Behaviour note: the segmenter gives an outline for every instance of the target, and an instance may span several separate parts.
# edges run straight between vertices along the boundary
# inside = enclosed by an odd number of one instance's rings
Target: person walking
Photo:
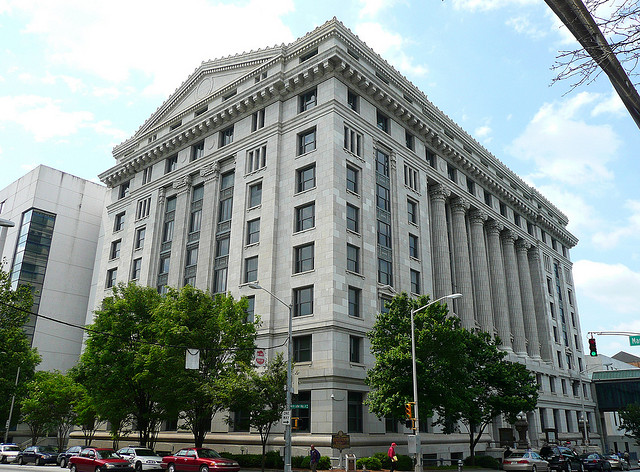
[[[319,452],[312,443],[310,449],[310,464],[311,470],[312,472],[316,472],[317,466],[321,457]]]
[[[395,451],[395,447],[397,446],[395,442],[393,442],[389,448],[388,451],[388,456],[391,462],[390,472],[394,472],[397,461],[397,456]]]

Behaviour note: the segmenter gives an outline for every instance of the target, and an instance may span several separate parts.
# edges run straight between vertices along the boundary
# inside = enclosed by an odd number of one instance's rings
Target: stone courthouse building
[[[331,434],[341,430],[350,434],[352,450],[359,456],[382,450],[394,439],[405,453],[407,430],[397,421],[375,417],[366,407],[365,371],[374,364],[366,335],[387,300],[400,291],[437,297],[460,291],[464,297],[449,304],[466,328],[484,330],[499,336],[511,359],[525,364],[536,373],[541,392],[538,408],[526,416],[532,446],[540,446],[547,438],[580,443],[583,411],[587,418],[592,442],[598,438],[593,400],[583,371],[582,342],[569,252],[578,240],[566,230],[567,217],[443,113],[418,89],[335,18],[293,43],[204,62],[129,139],[113,149],[116,164],[99,176],[110,189],[103,225],[104,241],[94,277],[93,307],[98,306],[114,284],[131,280],[163,290],[188,284],[203,289],[248,297],[251,312],[261,317],[258,346],[285,350],[288,309],[264,291],[251,290],[249,283],[256,282],[292,306],[296,389],[293,415],[301,420],[293,435],[293,455],[307,454],[309,443],[318,444],[323,455],[336,454],[328,448]],[[429,424],[422,436],[424,457],[458,458],[468,454],[466,431],[447,436]],[[206,440],[220,449],[235,450],[260,443],[256,433],[234,430],[218,415]],[[160,434],[159,450],[190,443],[193,437],[170,422]],[[487,433],[478,450],[497,448],[514,428],[499,418]],[[283,445],[280,424],[270,443],[274,449]]]

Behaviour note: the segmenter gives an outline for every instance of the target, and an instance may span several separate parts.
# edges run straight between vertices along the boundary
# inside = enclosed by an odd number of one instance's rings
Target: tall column
[[[528,253],[531,278],[539,341],[541,346],[541,356],[545,361],[552,362],[553,358],[553,354],[546,309],[546,305],[541,267],[540,253],[538,247],[533,246]]]
[[[452,288],[450,258],[449,244],[448,240],[445,202],[450,193],[441,185],[439,184],[429,187],[429,192],[431,203],[431,233],[433,252],[433,275],[434,299],[450,294]]]
[[[511,350],[512,346],[511,331],[509,319],[509,312],[507,302],[506,278],[505,274],[500,237],[503,226],[492,219],[487,225],[487,241],[491,282],[491,296],[493,304],[494,322],[497,334],[502,342],[502,347],[507,350]]]
[[[463,199],[458,197],[451,202],[452,228],[453,234],[452,238],[454,249],[455,279],[456,279],[455,291],[460,293],[464,296],[457,302],[457,314],[461,320],[463,328],[472,329],[476,328],[474,316],[473,291],[469,250],[465,217],[466,212],[470,205]]]
[[[215,261],[215,243],[217,208],[219,197],[219,190],[218,186],[219,176],[219,166],[217,163],[203,167],[200,171],[200,176],[204,178],[204,194],[202,208],[202,220],[199,245],[200,260],[198,264],[196,278],[199,287],[213,290],[213,272],[215,264],[210,262]]]
[[[507,292],[507,300],[511,330],[513,337],[513,349],[515,353],[523,356],[527,354],[521,297],[518,272],[514,245],[515,241],[515,236],[508,229],[501,234],[503,246],[504,261]]]
[[[475,304],[478,322],[482,330],[489,333],[493,336],[494,332],[491,297],[491,290],[489,280],[489,268],[487,260],[487,250],[484,235],[484,223],[487,219],[487,214],[476,209],[469,212],[470,229],[471,237],[472,258]]]
[[[191,188],[191,176],[185,176],[173,182],[172,187],[177,190],[173,238],[171,249],[171,264],[167,285],[171,287],[179,288],[183,286],[184,280],[184,265],[186,241],[186,235],[188,228],[189,197]]]
[[[530,269],[527,255],[530,244],[521,239],[516,242],[516,254],[518,266],[520,286],[525,332],[528,343],[528,352],[531,357],[540,359],[540,348],[537,327],[534,301]]]

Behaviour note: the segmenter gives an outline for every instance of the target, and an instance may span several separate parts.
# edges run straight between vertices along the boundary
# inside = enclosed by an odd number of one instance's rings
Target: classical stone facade
[[[115,166],[99,176],[112,189],[104,222],[105,242],[96,272],[95,307],[114,283],[132,280],[163,289],[188,283],[213,292],[227,291],[250,299],[250,310],[262,319],[258,344],[270,353],[285,348],[288,309],[266,293],[248,287],[255,281],[292,306],[297,395],[293,415],[300,418],[300,429],[293,434],[294,455],[305,454],[312,441],[328,456],[330,434],[340,430],[350,433],[352,448],[359,455],[379,450],[392,440],[405,445],[407,431],[398,422],[376,418],[366,408],[365,370],[374,364],[366,336],[385,301],[397,291],[432,294],[433,298],[459,291],[464,296],[451,304],[465,327],[482,329],[500,337],[509,356],[536,372],[540,386],[539,408],[526,416],[532,445],[540,445],[547,433],[562,440],[580,441],[579,418],[583,403],[590,419],[594,411],[594,401],[578,387],[583,364],[580,328],[568,252],[578,241],[566,230],[567,218],[431,103],[425,95],[334,18],[294,43],[203,63],[131,137],[114,149]],[[467,454],[466,434],[444,435],[429,425],[423,437],[423,453],[448,459]],[[208,440],[226,450],[257,443],[257,434],[232,430],[216,416]],[[494,450],[514,427],[498,419],[479,447]],[[174,423],[161,433],[160,449],[191,441],[190,434],[176,432]],[[275,433],[272,447],[282,446],[282,435]]]

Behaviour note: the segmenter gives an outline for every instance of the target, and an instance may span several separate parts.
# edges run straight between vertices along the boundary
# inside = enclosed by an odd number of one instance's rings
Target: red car
[[[129,461],[119,456],[113,449],[107,448],[96,448],[90,447],[84,449],[76,456],[69,457],[69,466],[72,472],[133,472],[133,467]]]
[[[184,448],[175,453],[174,455],[163,457],[161,467],[169,472],[237,472],[241,469],[237,461],[221,457],[215,450],[204,448]]]

